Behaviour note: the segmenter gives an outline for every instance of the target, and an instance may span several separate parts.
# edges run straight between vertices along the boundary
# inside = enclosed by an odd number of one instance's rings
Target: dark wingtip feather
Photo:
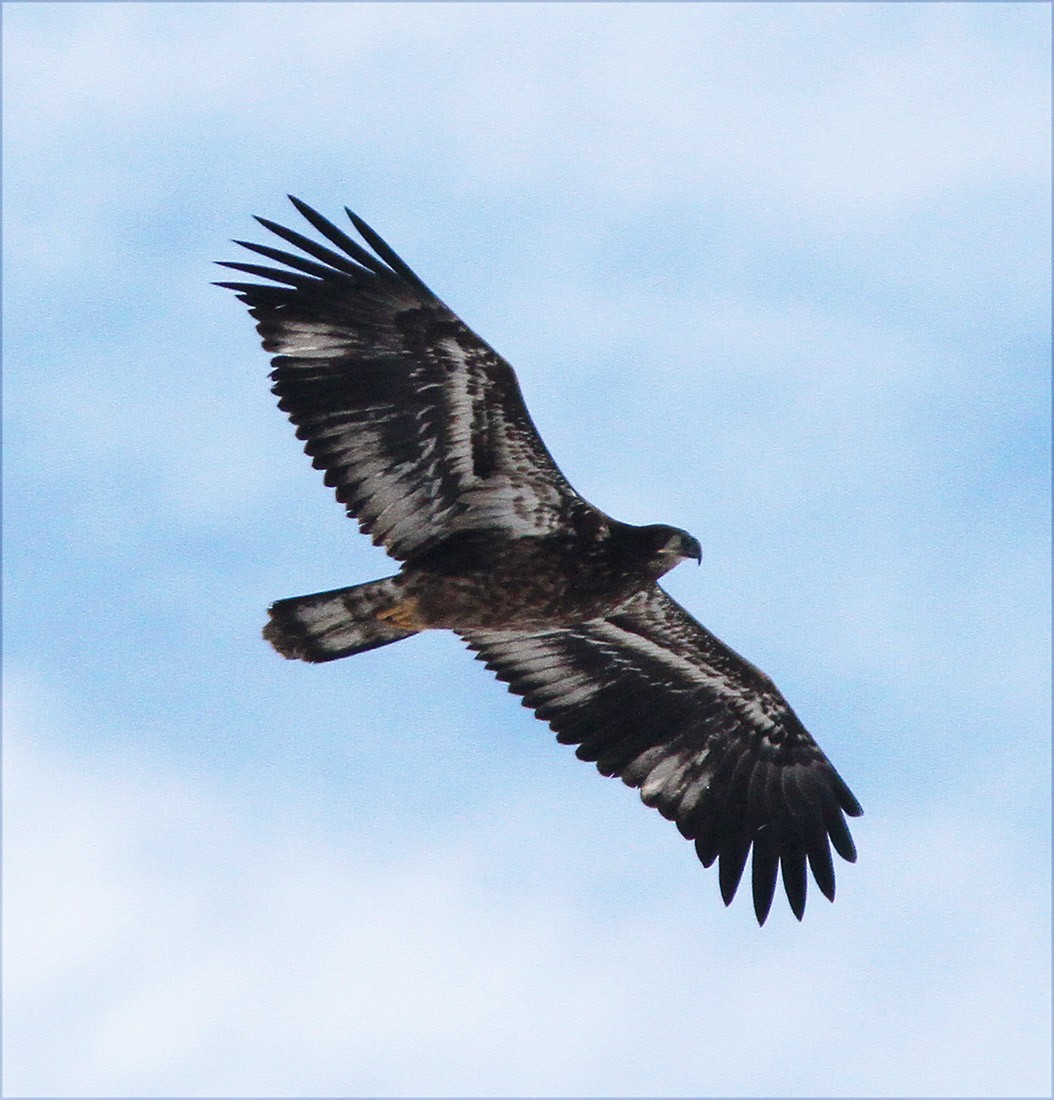
[[[300,214],[310,221],[317,219],[322,219],[322,216],[305,202],[292,194],[286,194],[289,200]]]
[[[258,277],[268,279],[302,289],[321,286],[320,280],[281,269],[259,264],[233,261],[216,261],[217,265]]]
[[[835,875],[829,846],[826,834],[818,840],[808,849],[808,861],[814,877],[821,891],[828,900],[833,902],[835,897]]]
[[[729,905],[733,899],[740,883],[750,846],[750,838],[736,837],[722,847],[719,863],[719,882],[721,895],[725,905]]]
[[[356,229],[377,255],[381,257],[389,266],[395,272],[422,291],[431,295],[431,291],[427,287],[398,254],[361,218],[345,206],[345,212]]]
[[[850,863],[856,862],[857,852],[849,830],[841,814],[836,809],[827,820],[827,826],[830,839],[835,849],[844,860]]]
[[[863,815],[863,810],[860,804],[841,777],[835,774],[833,788],[838,803],[843,811],[850,817],[858,817]]]
[[[763,926],[770,910],[774,895],[779,863],[779,856],[775,844],[763,831],[754,839],[752,865],[752,888],[755,913],[759,926]]]
[[[344,209],[349,219],[360,234],[373,246],[375,241],[380,241],[379,235],[359,216],[352,211],[349,207],[345,206]]]
[[[360,279],[366,271],[379,272],[385,270],[381,264],[358,245],[354,245],[354,251],[350,256],[342,252],[338,253],[302,234],[263,217],[256,216],[256,220],[261,226],[288,243],[319,260],[328,267]]]
[[[320,233],[357,262],[377,274],[391,274],[390,270],[379,260],[322,215],[305,203],[294,196],[287,196],[300,214]]]
[[[803,919],[806,903],[808,880],[804,850],[796,846],[783,851],[781,858],[781,877],[791,910],[799,922]]]
[[[697,837],[694,842],[697,855],[703,867],[708,868],[714,863],[719,853],[719,848],[715,841],[711,832],[707,832]]]

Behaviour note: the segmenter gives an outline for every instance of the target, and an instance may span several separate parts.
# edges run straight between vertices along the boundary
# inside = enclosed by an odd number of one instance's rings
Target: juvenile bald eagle
[[[843,814],[860,815],[860,805],[769,678],[711,634],[658,586],[658,579],[682,560],[702,558],[696,538],[667,525],[632,526],[609,517],[579,496],[556,466],[529,417],[513,369],[439,300],[377,234],[348,210],[348,217],[371,251],[294,197],[291,202],[328,245],[260,217],[259,224],[301,253],[242,241],[236,243],[282,266],[232,262],[222,265],[268,282],[221,282],[247,304],[273,365],[273,390],[326,483],[365,533],[403,565],[395,576],[346,588],[275,602],[263,635],[285,657],[321,663],[386,645],[427,629],[452,629],[583,760],[639,789],[644,802],[675,822],[707,868],[716,860],[724,904],[732,902],[751,849],[754,909],[760,924],[767,918],[779,870],[792,911],[801,920],[806,902],[807,863],[824,895],[833,900],[835,883],[830,844],[849,862],[856,854]]]

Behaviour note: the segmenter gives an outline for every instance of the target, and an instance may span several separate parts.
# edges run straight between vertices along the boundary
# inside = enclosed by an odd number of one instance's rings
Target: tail
[[[269,609],[269,620],[263,630],[263,636],[283,657],[317,663],[330,661],[389,644],[412,635],[416,631],[403,629],[377,618],[377,614],[398,605],[400,594],[395,576],[356,586],[277,601]]]

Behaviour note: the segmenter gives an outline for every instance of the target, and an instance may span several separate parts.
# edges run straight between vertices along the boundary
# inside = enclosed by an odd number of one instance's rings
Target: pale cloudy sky
[[[1049,595],[1049,6],[1037,4],[9,4],[4,5],[5,129],[4,1090],[23,1096],[454,1095],[1037,1096],[1050,1094]],[[531,412],[572,483],[617,517],[685,525],[704,543],[703,568],[675,572],[668,587],[710,627],[774,676],[863,803],[857,866],[840,865],[837,903],[813,895],[801,926],[780,898],[760,931],[745,895],[727,909],[688,845],[632,792],[581,764],[447,636],[426,637],[322,668],[282,663],[258,638],[268,601],[383,575],[391,566],[343,516],[272,403],[265,359],[241,305],[209,284],[257,213],[294,223],[290,190],[334,217],[346,202],[368,219],[453,307],[517,366]]]

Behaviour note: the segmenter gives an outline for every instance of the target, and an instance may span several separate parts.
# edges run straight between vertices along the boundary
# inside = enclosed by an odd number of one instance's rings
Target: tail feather
[[[378,614],[397,604],[400,597],[396,576],[356,586],[277,601],[269,609],[269,620],[262,631],[264,637],[283,657],[317,663],[326,662],[389,644],[412,635],[415,631],[402,629],[378,618]]]

